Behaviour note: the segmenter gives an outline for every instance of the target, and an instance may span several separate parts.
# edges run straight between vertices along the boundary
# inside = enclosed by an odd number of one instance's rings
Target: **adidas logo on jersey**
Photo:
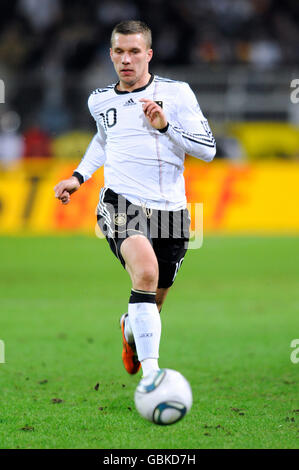
[[[134,98],[130,98],[123,106],[130,106],[138,104],[132,99]]]

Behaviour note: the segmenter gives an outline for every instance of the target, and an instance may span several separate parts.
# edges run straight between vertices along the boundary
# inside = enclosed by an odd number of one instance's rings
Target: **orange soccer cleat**
[[[125,337],[124,329],[125,325],[125,319],[128,315],[127,313],[123,314],[120,320],[120,324],[122,333],[123,345],[122,356],[122,360],[125,368],[129,374],[136,374],[139,370],[141,366],[141,364],[138,358],[136,350],[135,343],[133,343],[129,344]]]

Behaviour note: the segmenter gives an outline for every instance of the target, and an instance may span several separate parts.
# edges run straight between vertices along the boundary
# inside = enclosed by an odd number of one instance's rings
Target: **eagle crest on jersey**
[[[119,226],[124,225],[126,224],[127,218],[126,213],[118,213],[113,215],[114,223],[114,224]]]

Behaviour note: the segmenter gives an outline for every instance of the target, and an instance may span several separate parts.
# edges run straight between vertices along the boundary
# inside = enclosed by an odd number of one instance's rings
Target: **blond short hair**
[[[115,34],[117,33],[125,35],[136,34],[143,34],[147,47],[150,49],[152,45],[152,35],[151,30],[144,22],[137,20],[127,20],[129,21],[124,21],[117,24],[114,28],[111,35],[111,46],[113,46],[113,39]]]

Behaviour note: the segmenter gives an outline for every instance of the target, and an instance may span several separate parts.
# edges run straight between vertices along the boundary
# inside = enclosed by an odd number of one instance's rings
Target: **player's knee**
[[[156,290],[158,281],[158,266],[154,265],[145,265],[135,270],[133,278],[133,283],[136,289],[145,290],[149,290],[153,291]]]

